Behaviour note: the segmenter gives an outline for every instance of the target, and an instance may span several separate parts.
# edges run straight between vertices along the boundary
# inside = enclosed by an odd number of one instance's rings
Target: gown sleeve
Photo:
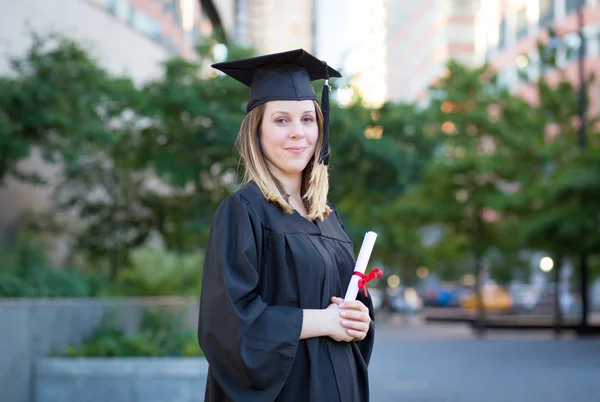
[[[234,401],[274,401],[285,384],[294,361],[301,334],[303,315],[302,309],[293,307],[267,305],[257,292],[259,277],[258,268],[263,245],[262,230],[260,220],[253,208],[240,196],[235,194],[221,203],[211,225],[203,272],[198,331],[199,343],[207,359],[212,374],[225,393]]]

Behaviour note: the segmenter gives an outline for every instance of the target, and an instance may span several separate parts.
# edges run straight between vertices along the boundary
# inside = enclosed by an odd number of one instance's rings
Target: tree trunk
[[[555,285],[554,306],[554,333],[556,337],[560,337],[562,331],[563,321],[562,311],[560,301],[560,291],[561,287],[560,284],[561,278],[562,256],[559,255],[555,257],[556,264],[554,272]]]
[[[485,305],[484,307],[482,290],[483,286],[482,280],[483,266],[483,256],[479,254],[475,254],[475,289],[477,310],[476,314],[475,323],[475,330],[478,337],[481,338],[483,337],[485,332],[486,318]]]
[[[8,170],[7,164],[3,161],[1,162],[0,163],[0,187],[2,187],[4,183],[3,181],[6,174],[7,174]]]
[[[581,317],[580,326],[579,330],[580,334],[587,334],[589,331],[588,313],[589,309],[589,280],[588,261],[587,252],[583,249],[580,254],[580,283],[581,305]]]

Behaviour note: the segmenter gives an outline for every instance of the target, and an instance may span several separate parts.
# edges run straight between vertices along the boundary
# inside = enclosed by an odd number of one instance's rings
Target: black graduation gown
[[[322,337],[300,340],[304,309],[320,309],[328,307],[332,296],[343,297],[354,268],[353,247],[336,212],[315,224],[297,213],[287,214],[264,198],[256,184],[250,183],[221,203],[211,225],[203,272],[198,338],[209,364],[205,402],[296,402],[364,402],[369,400],[367,368],[373,344],[374,328],[372,323],[366,340],[358,342],[338,342],[328,337]],[[369,309],[373,320],[372,301],[361,292],[358,297]]]

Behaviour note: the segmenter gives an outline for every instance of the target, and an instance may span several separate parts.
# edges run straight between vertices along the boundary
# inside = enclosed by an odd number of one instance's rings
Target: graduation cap
[[[248,113],[257,106],[272,100],[317,100],[317,99],[310,81],[321,79],[325,80],[322,92],[321,107],[324,118],[324,132],[323,145],[319,159],[319,163],[329,164],[329,96],[330,88],[328,84],[329,77],[341,77],[341,74],[303,49],[298,49],[289,51],[221,63],[213,64],[212,67],[219,70],[250,88],[247,109]]]

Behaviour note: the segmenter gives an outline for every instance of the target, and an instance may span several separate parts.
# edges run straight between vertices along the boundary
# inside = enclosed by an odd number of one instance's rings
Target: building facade
[[[378,106],[385,100],[387,84],[386,79],[387,71],[385,37],[385,13],[384,0],[372,0],[367,2],[359,0],[316,0],[315,31],[316,55],[335,68],[341,70],[344,76],[348,78],[348,85],[352,86],[368,106]]]
[[[199,0],[87,0],[109,13],[121,22],[131,27],[167,49],[172,53],[189,57],[193,57],[194,47],[200,34],[209,35],[212,28],[207,18],[200,14]]]
[[[548,41],[548,28],[553,29],[561,40],[571,50],[567,52],[565,46],[558,50],[558,66],[564,68],[568,78],[575,83],[579,83],[578,72],[578,55],[580,44],[578,20],[579,0],[506,0],[498,1],[490,12],[494,14],[496,23],[488,32],[489,45],[488,59],[493,68],[498,71],[501,82],[532,101],[536,100],[532,88],[524,85],[519,73],[521,70],[534,80],[542,74],[537,51],[538,40]],[[586,75],[592,72],[597,76],[600,72],[600,2],[596,0],[583,0],[583,31],[585,39],[586,55],[584,63]],[[600,85],[596,83],[588,87],[590,100],[589,113],[600,112]],[[555,71],[547,71],[543,73],[551,80],[558,77]]]
[[[263,54],[284,51],[299,48],[312,52],[314,37],[314,0],[295,0],[291,1],[271,0],[235,0],[235,25],[233,33],[236,42],[243,45],[254,47],[258,52]]]
[[[406,1],[386,0],[386,39],[387,57],[386,61],[388,73],[387,78],[387,99],[392,101],[427,102],[427,90],[430,84],[444,74],[447,61],[452,58],[470,65],[476,65],[483,62],[487,43],[483,34],[486,21],[482,6],[486,2],[495,0],[436,0]]]

